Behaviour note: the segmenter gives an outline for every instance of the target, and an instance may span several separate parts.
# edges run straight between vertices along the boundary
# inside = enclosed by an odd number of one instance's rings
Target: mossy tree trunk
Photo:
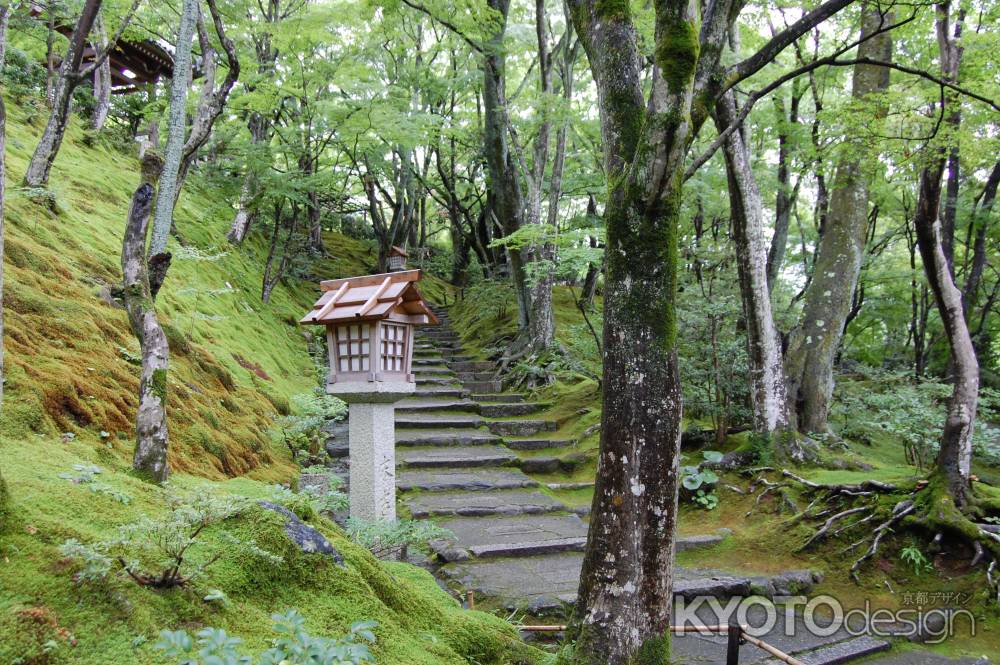
[[[942,476],[947,490],[959,508],[966,507],[971,497],[970,485],[973,431],[976,417],[979,382],[979,366],[964,313],[962,294],[955,285],[942,231],[941,209],[942,177],[947,159],[944,151],[938,151],[933,162],[921,171],[914,225],[925,273],[944,327],[954,365],[953,390],[949,403],[936,464],[938,474]],[[951,36],[948,2],[938,5],[937,31],[941,54],[942,74],[952,80],[958,73],[961,50]],[[957,106],[957,101],[951,95],[946,98],[946,106]]]
[[[4,322],[3,299],[4,273],[3,269],[4,259],[4,233],[5,164],[6,110],[2,95],[0,95],[0,414],[3,408],[5,368],[4,361]],[[7,39],[7,32],[10,16],[10,9],[7,2],[0,2],[0,72],[4,67]],[[4,528],[7,500],[7,488],[0,468],[0,532]]]
[[[167,372],[169,351],[165,334],[157,319],[152,296],[146,254],[146,238],[154,195],[153,185],[145,181],[134,193],[123,240],[121,260],[123,276],[123,298],[133,333],[140,342],[142,363],[139,393],[139,404],[136,419],[136,444],[133,462],[134,469],[158,482],[166,481],[168,473],[167,457],[168,437],[166,409]]]
[[[723,146],[726,166],[733,231],[744,316],[746,320],[750,391],[755,432],[768,435],[784,430],[789,425],[780,342],[771,307],[768,278],[768,249],[764,237],[764,216],[762,199],[751,166],[751,160],[744,131],[737,130],[730,134]],[[715,120],[720,132],[737,121],[738,111],[734,94],[730,89],[715,105]],[[802,449],[785,450],[793,460],[801,458]],[[787,437],[780,437],[782,441],[793,441]]]
[[[168,257],[167,242],[173,223],[173,215],[176,192],[179,187],[186,132],[186,115],[185,111],[188,87],[192,72],[192,43],[200,11],[198,0],[183,0],[177,35],[174,57],[173,77],[171,83],[168,116],[167,138],[164,150],[164,164],[156,194],[156,204],[150,239],[150,255]]]
[[[805,294],[805,303],[800,324],[791,332],[786,359],[787,395],[795,409],[796,425],[800,432],[826,432],[834,382],[833,369],[859,276],[866,241],[868,217],[868,187],[862,159],[865,149],[860,143],[844,151],[834,175],[829,212],[819,243],[810,283]],[[889,61],[892,54],[892,39],[888,32],[869,38],[875,32],[892,22],[891,15],[883,14],[877,5],[871,3],[863,10],[861,38],[866,40],[859,46],[858,57]],[[859,102],[888,88],[889,72],[886,68],[863,64],[854,66],[852,97]]]
[[[654,67],[649,101],[643,96],[643,65],[629,1],[570,0],[572,19],[588,57],[597,87],[605,165],[609,187],[604,217],[607,230],[605,290],[603,412],[597,477],[577,603],[569,637],[575,641],[573,657],[578,663],[609,665],[668,662],[682,402],[677,362],[676,316],[677,246],[685,158],[698,131],[722,94],[760,69],[797,38],[849,4],[851,0],[831,0],[810,11],[749,58],[725,69],[719,59],[742,5],[725,0],[703,5],[695,0],[655,0]]]
[[[88,37],[100,11],[102,0],[86,0],[79,18],[69,39],[69,49],[61,64],[52,91],[52,109],[45,128],[30,161],[24,177],[24,185],[33,188],[47,187],[51,167],[57,155],[69,121],[73,92],[82,80],[79,71]],[[51,4],[48,11],[52,11]]]
[[[508,135],[509,119],[507,115],[506,86],[506,61],[503,44],[511,0],[488,0],[488,6],[496,12],[500,21],[497,29],[483,47],[484,84],[483,89],[484,123],[484,144],[487,168],[489,209],[486,224],[498,223],[504,235],[509,235],[517,231],[522,225],[524,209],[524,198],[515,157],[512,152]],[[507,252],[518,305],[518,322],[520,330],[527,330],[529,324],[530,292],[522,255],[519,249],[509,248]]]

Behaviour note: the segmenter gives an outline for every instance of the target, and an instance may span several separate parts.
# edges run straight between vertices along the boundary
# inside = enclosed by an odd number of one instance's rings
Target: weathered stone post
[[[422,273],[414,270],[321,282],[324,294],[300,323],[326,325],[330,367],[326,391],[349,403],[350,517],[369,521],[392,521],[396,520],[395,499],[395,449],[394,404],[415,392],[415,381],[411,370],[414,325],[439,323],[436,316],[423,301],[415,285]]]

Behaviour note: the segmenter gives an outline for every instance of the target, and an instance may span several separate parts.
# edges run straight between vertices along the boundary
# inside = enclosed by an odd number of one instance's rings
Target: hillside
[[[138,351],[123,312],[108,296],[120,279],[118,258],[125,214],[138,171],[137,161],[109,145],[87,146],[80,127],[72,127],[54,169],[55,213],[16,189],[39,128],[26,124],[24,110],[11,104],[8,121],[8,188],[5,308],[8,380],[0,426],[0,466],[11,493],[11,516],[0,539],[0,663],[171,663],[154,646],[161,629],[220,627],[243,639],[253,652],[266,648],[272,635],[270,614],[298,608],[312,634],[341,635],[356,621],[376,620],[374,653],[380,663],[513,662],[510,654],[524,649],[510,625],[489,615],[464,611],[423,571],[408,564],[382,564],[323,517],[308,520],[343,556],[346,566],[298,550],[284,535],[280,517],[252,505],[207,531],[198,556],[221,550],[225,555],[185,589],[160,591],[141,588],[123,576],[99,583],[74,583],[79,567],[61,555],[58,547],[69,538],[88,543],[113,537],[122,524],[164,513],[168,494],[130,473],[138,368],[130,361]],[[275,416],[288,412],[290,397],[313,390],[317,374],[302,330],[295,323],[315,298],[315,280],[368,271],[372,255],[367,244],[331,232],[326,239],[331,256],[315,261],[305,273],[276,288],[269,306],[258,298],[263,242],[253,236],[238,250],[224,242],[231,210],[224,196],[192,176],[182,195],[176,222],[186,246],[171,241],[176,260],[157,304],[171,343],[169,402],[172,477],[167,492],[183,496],[273,498],[273,483],[293,481],[298,472],[285,447],[268,434]],[[246,538],[283,559],[279,564],[260,562],[229,548],[231,536]],[[101,491],[78,478],[98,466]],[[224,606],[201,600],[213,588],[229,598]],[[440,296],[444,284],[431,279],[425,283],[428,297]]]

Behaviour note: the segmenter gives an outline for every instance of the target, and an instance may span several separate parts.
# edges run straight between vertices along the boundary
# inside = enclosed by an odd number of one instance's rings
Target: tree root
[[[866,553],[853,564],[850,570],[850,576],[856,583],[860,584],[860,580],[858,576],[858,571],[865,561],[874,556],[877,552],[881,542],[886,533],[890,532],[892,527],[916,509],[916,506],[912,500],[899,502],[893,509],[891,517],[878,526],[874,531],[874,537],[870,546]]]
[[[809,549],[812,545],[826,537],[833,525],[840,520],[858,513],[869,511],[868,507],[864,506],[860,506],[839,512],[829,518],[824,524],[804,545],[799,548],[799,552]]]

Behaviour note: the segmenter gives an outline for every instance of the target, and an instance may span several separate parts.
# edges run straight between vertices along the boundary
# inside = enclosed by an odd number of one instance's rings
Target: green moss
[[[166,402],[167,380],[167,369],[154,369],[151,379],[151,392],[162,401]]]
[[[670,92],[676,94],[685,89],[693,79],[699,58],[700,44],[698,26],[692,22],[679,17],[665,17],[658,21],[655,50],[655,59]]]
[[[606,21],[611,20],[627,20],[631,15],[630,0],[599,0],[595,4],[595,15],[601,19]]]
[[[644,641],[632,661],[633,665],[669,665],[670,661],[671,645],[671,637],[669,632],[662,635],[650,638]]]

